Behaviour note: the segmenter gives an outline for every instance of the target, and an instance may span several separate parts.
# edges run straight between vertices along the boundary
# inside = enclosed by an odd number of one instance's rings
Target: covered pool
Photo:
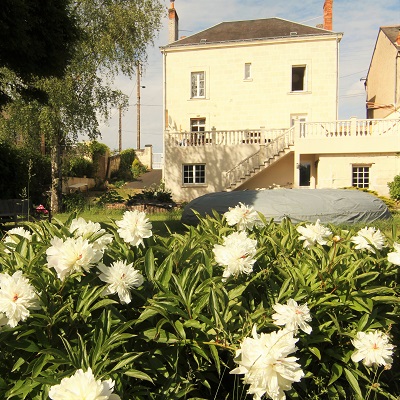
[[[295,223],[305,221],[314,222],[318,219],[323,223],[345,224],[362,222],[369,223],[379,220],[393,218],[385,203],[374,195],[357,190],[347,189],[282,189],[269,190],[252,190],[210,193],[197,198],[188,203],[184,209],[182,216],[182,222],[191,225],[197,224],[198,220],[193,210],[203,216],[212,214],[212,209],[221,214],[229,210],[229,207],[235,207],[240,202],[249,206],[253,206],[255,210],[260,212],[268,219],[273,218],[275,222],[280,222],[283,218],[288,217]]]

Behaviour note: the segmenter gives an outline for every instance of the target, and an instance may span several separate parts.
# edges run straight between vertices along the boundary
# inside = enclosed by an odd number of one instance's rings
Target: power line
[[[338,78],[343,78],[358,74],[362,72],[368,71],[366,70],[368,69],[363,69],[365,70],[355,72],[355,73],[348,74],[348,75],[341,76]]]

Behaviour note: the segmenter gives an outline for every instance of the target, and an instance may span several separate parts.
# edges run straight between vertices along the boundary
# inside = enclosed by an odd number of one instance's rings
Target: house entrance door
[[[300,187],[309,187],[310,185],[311,171],[311,164],[309,163],[301,163],[299,167],[299,183]]]

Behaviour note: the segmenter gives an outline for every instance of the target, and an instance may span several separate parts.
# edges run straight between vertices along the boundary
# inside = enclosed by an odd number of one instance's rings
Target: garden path
[[[153,185],[159,185],[160,182],[162,178],[162,170],[160,169],[156,169],[143,173],[136,181],[128,182],[126,183],[125,188],[134,189],[140,189],[147,188]]]

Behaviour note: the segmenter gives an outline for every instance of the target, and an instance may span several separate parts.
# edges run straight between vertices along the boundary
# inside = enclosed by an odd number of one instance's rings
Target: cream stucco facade
[[[183,46],[164,50],[165,80],[166,84],[165,107],[167,118],[167,129],[174,131],[190,131],[190,121],[194,118],[205,118],[205,130],[210,130],[214,127],[218,130],[234,129],[275,128],[290,127],[291,116],[299,115],[314,121],[336,120],[337,116],[337,106],[338,40],[337,35],[324,35],[320,37],[290,38],[264,40],[247,43],[228,43],[209,45]],[[201,98],[191,98],[191,73],[200,71],[205,73],[205,95]],[[292,66],[305,66],[305,75],[304,91],[291,91]],[[251,65],[250,78],[245,78],[245,64]]]
[[[204,194],[217,191],[268,188],[277,186],[296,188],[337,188],[355,186],[368,188],[388,196],[387,182],[399,173],[400,123],[399,119],[337,121],[339,43],[342,35],[322,29],[310,28],[310,33],[299,34],[295,31],[283,36],[241,40],[204,40],[201,33],[196,36],[197,41],[191,43],[190,39],[175,42],[162,48],[164,64],[164,101],[165,121],[164,144],[164,180],[176,201],[189,201]],[[273,19],[272,23],[284,26],[289,21]]]

